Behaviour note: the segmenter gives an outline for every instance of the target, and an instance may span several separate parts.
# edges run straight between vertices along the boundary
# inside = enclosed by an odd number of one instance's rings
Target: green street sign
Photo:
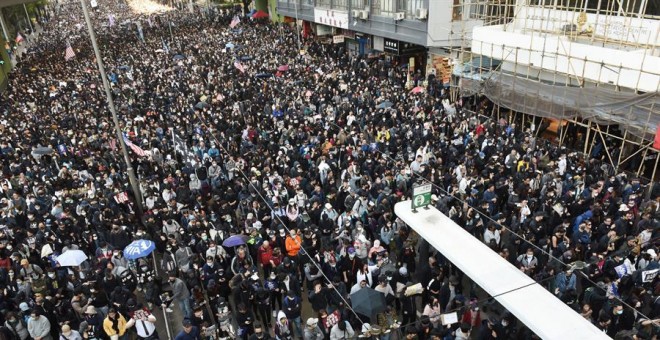
[[[418,208],[424,208],[428,206],[431,202],[431,198],[432,184],[423,184],[413,187],[412,208],[414,212]]]

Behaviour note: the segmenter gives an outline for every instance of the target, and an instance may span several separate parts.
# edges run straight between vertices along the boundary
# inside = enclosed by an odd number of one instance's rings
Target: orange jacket
[[[296,235],[294,239],[290,235],[286,237],[285,242],[285,247],[288,255],[291,256],[296,256],[300,250],[300,246],[302,243],[300,236]]]

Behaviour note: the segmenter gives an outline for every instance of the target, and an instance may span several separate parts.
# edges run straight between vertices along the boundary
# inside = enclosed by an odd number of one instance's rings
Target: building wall
[[[478,54],[501,60],[505,63],[512,65],[514,73],[523,74],[531,67],[549,71],[554,74],[564,74],[573,79],[583,79],[597,83],[601,83],[648,92],[656,92],[660,87],[660,57],[656,56],[645,50],[625,50],[591,45],[572,40],[565,36],[546,34],[529,35],[517,32],[507,32],[501,25],[481,27],[475,29],[472,42],[472,52]]]
[[[453,9],[455,0],[409,0],[405,2],[398,0],[299,0],[296,7],[296,0],[279,0],[277,4],[277,10],[279,14],[308,21],[315,22],[314,7],[317,11],[329,9],[348,16],[348,24],[346,29],[379,37],[383,37],[424,46],[443,47],[460,44],[464,37],[463,28],[473,26],[472,22],[466,22],[468,16],[460,16],[452,21]],[[354,16],[354,10],[369,10],[368,19],[360,19]],[[416,19],[415,14],[417,9],[426,9],[428,14],[426,19]],[[405,13],[405,20],[394,20],[395,13]]]

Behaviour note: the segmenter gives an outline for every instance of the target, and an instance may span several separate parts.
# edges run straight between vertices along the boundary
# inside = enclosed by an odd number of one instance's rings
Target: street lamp
[[[106,95],[106,97],[112,117],[117,138],[119,142],[127,169],[130,184],[134,194],[136,202],[138,217],[142,218],[142,199],[138,184],[123,137],[119,124],[109,84],[107,78],[102,59],[98,46],[92,24],[90,18],[85,0],[80,0],[89,34],[92,44],[97,62],[98,69],[100,73]]]

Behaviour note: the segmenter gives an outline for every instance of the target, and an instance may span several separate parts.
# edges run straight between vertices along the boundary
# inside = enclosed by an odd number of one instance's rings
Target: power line
[[[304,253],[319,271],[326,280],[330,284],[330,288],[334,290],[344,303],[344,304],[362,324],[364,322],[347,301],[332,283],[332,281],[326,276],[321,267],[310,254],[296,238],[292,238]],[[262,194],[259,188],[255,187],[254,184],[244,172],[237,166],[236,169],[254,190],[254,191],[266,205],[273,215],[280,223],[286,231],[290,233],[291,230],[287,227],[287,225],[274,210]],[[217,144],[227,155],[231,155],[214,134],[210,133],[210,134]],[[209,127],[202,115],[195,111],[195,114],[205,128],[209,131]]]
[[[562,261],[540,247],[526,239],[522,236],[511,229],[503,225],[485,214],[479,213],[479,214],[517,237],[542,253],[548,255],[550,259],[554,259],[559,263],[566,267],[570,267],[570,265]],[[430,184],[444,193],[478,212],[481,210],[471,205],[466,201],[458,197],[441,187],[417,173],[411,171],[412,175]],[[643,317],[657,324],[660,324],[660,322],[656,322],[646,315],[641,312],[636,308],[627,303],[617,296],[612,297],[622,304],[631,309]],[[396,162],[392,157],[382,152],[376,148],[374,151],[387,158],[391,161]],[[583,277],[596,287],[598,286],[593,280],[586,275],[582,274]],[[329,123],[343,130],[343,128],[332,122]],[[364,132],[364,128],[360,128],[360,132]]]

